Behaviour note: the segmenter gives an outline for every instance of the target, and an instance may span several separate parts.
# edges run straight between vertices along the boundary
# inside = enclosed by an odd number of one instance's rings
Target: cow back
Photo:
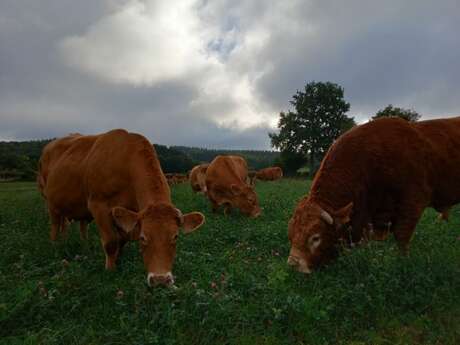
[[[171,202],[170,197],[170,190],[166,179],[163,173],[156,153],[152,145],[145,137],[119,129],[108,132],[100,136],[92,148],[87,160],[87,168],[85,176],[85,184],[89,198],[93,199],[102,200],[108,204],[122,206],[134,210],[138,210],[143,201]]]

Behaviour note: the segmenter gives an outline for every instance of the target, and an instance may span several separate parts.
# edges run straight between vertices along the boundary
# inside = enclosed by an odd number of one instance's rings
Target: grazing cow
[[[192,189],[195,193],[201,193],[206,194],[207,192],[206,181],[206,172],[209,165],[210,164],[202,164],[195,166],[190,172],[190,181]]]
[[[269,167],[260,170],[256,172],[255,178],[259,180],[268,181],[274,181],[282,178],[283,177],[283,173],[281,168],[279,167]]]
[[[77,142],[84,142],[84,145],[89,148],[97,138],[96,136],[89,136],[83,137],[81,134],[75,133],[52,141],[44,147],[39,161],[37,179],[38,188],[43,197],[47,200],[46,193],[49,193],[49,187],[45,193],[49,175],[56,165],[60,164],[60,160],[71,147]],[[58,233],[66,235],[66,229],[71,220],[63,215],[55,215],[52,225],[50,235],[51,240],[56,240]],[[80,218],[80,239],[87,239],[87,224],[93,220],[91,216]]]
[[[460,202],[460,137],[460,117],[455,118],[432,120],[413,123],[397,118],[383,118],[358,126],[344,134],[331,146],[323,160],[313,182],[309,195],[300,201],[289,223],[289,237],[291,248],[288,263],[296,267],[299,271],[308,273],[313,269],[331,260],[338,254],[337,245],[340,239],[350,242],[358,242],[363,236],[363,229],[383,212],[387,212],[383,219],[391,217],[391,229],[402,252],[406,253],[415,227],[425,208],[430,206],[443,213],[451,206]]]
[[[130,240],[138,240],[142,254],[145,267],[148,273],[147,280],[149,285],[170,285],[175,282],[171,272],[176,253],[176,244],[179,227],[183,228],[184,233],[192,232],[204,223],[204,216],[197,212],[183,214],[171,203],[170,190],[154,149],[150,142],[141,135],[121,130],[115,130],[96,136],[80,136],[62,155],[60,159],[49,172],[44,191],[47,201],[53,229],[63,217],[77,220],[94,218],[99,230],[106,259],[106,269],[114,269],[120,252],[125,243]]]
[[[188,177],[187,174],[182,174],[176,173],[174,176],[176,180],[176,183],[184,183],[188,181]]]
[[[176,182],[175,177],[173,173],[166,173],[164,174],[167,181],[167,182],[170,186],[176,184]]]
[[[229,212],[231,208],[239,208],[243,214],[253,217],[259,216],[261,212],[258,202],[257,196],[253,188],[247,184],[248,172],[246,161],[240,156],[217,156],[210,164],[206,172],[206,178],[207,196],[211,202],[214,213],[222,204],[225,208],[225,215]]]
[[[169,185],[173,185],[186,182],[188,179],[187,175],[186,174],[170,173],[166,173],[165,176]]]

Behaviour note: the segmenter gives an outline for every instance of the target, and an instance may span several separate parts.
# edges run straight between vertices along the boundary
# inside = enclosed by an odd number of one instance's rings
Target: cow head
[[[233,196],[232,201],[232,206],[239,208],[242,213],[251,217],[257,218],[261,214],[261,210],[258,203],[258,199],[256,194],[253,188],[245,184],[240,185],[232,184],[231,187],[231,191]]]
[[[134,212],[121,207],[116,207],[112,209],[112,215],[117,226],[127,233],[136,233],[135,238],[138,238],[141,251],[143,257],[144,265],[148,273],[147,281],[150,286],[161,285],[171,285],[175,282],[172,273],[172,269],[176,254],[176,244],[180,227],[185,235],[199,228],[205,221],[204,215],[198,212],[193,212],[184,214],[172,205],[168,204],[157,204],[148,206],[140,212]]]
[[[327,212],[318,205],[307,199],[302,202],[297,208],[289,223],[288,237],[291,243],[291,248],[288,260],[288,264],[292,266],[302,273],[311,273],[312,270],[330,261],[336,257],[338,253],[337,245],[344,227],[350,220],[353,204],[352,202],[342,208],[337,210]]]

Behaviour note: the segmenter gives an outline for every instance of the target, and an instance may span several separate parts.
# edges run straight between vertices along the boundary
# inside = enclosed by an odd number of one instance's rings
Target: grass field
[[[376,344],[460,344],[460,240],[460,208],[454,208],[449,223],[439,223],[433,210],[427,210],[416,231],[408,258],[400,256],[393,240],[380,243],[376,242],[345,252],[337,262],[310,276],[304,276],[289,269],[286,264],[289,245],[287,238],[287,222],[296,203],[308,190],[309,182],[287,179],[271,183],[258,182],[257,189],[264,212],[259,219],[247,219],[235,212],[231,216],[213,215],[204,197],[193,195],[188,184],[173,187],[174,203],[185,212],[198,210],[206,214],[206,224],[196,232],[179,239],[177,259],[174,270],[178,289],[149,289],[146,284],[144,268],[136,243],[126,246],[117,272],[105,272],[104,258],[96,228],[92,225],[87,243],[80,241],[77,226],[72,224],[69,238],[54,244],[48,240],[49,225],[43,202],[32,183],[0,183],[0,344]]]

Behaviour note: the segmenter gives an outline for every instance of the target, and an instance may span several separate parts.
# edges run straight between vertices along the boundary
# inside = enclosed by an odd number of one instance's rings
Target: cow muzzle
[[[287,264],[298,271],[302,273],[309,274],[311,273],[311,269],[310,269],[308,264],[299,254],[297,249],[293,248],[291,248],[291,250],[287,260]]]
[[[253,212],[251,214],[251,218],[256,218],[260,216],[262,212],[260,208],[257,209]]]
[[[150,272],[147,277],[147,282],[150,287],[162,286],[166,286],[168,287],[173,286],[173,285],[175,281],[173,276],[171,272],[168,272],[164,274],[158,274]]]
[[[289,256],[287,262],[288,265],[295,269],[299,272],[306,274],[310,274],[312,272],[311,271],[306,263],[303,263],[302,261],[295,257],[291,256]]]

